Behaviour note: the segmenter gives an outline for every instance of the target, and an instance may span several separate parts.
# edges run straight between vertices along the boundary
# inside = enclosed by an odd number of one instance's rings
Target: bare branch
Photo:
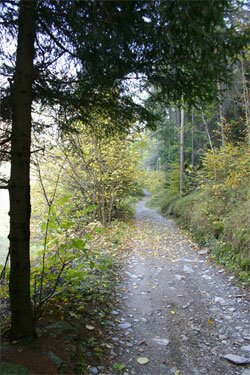
[[[45,152],[45,147],[44,147],[37,149],[30,152],[30,154],[36,153],[41,151]]]
[[[5,263],[1,273],[0,278],[1,279],[5,278],[6,270],[9,259],[10,253],[10,251],[8,251],[8,253],[6,257]]]
[[[5,144],[10,142],[11,141],[11,137],[7,137],[9,138],[6,138],[0,141],[0,146],[6,145]]]

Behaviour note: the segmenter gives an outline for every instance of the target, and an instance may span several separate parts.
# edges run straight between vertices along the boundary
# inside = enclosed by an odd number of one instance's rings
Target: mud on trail
[[[250,339],[249,296],[246,290],[236,284],[234,277],[230,275],[210,262],[206,250],[198,249],[184,233],[176,227],[173,221],[165,219],[154,210],[145,206],[147,198],[144,198],[136,207],[135,224],[122,274],[122,280],[117,293],[119,304],[118,308],[112,312],[115,323],[110,326],[110,361],[112,365],[108,369],[102,370],[91,368],[90,372],[110,374],[139,375],[182,375],[221,374],[225,375],[250,374]],[[246,363],[235,364],[238,360]],[[223,357],[230,355],[228,359]],[[238,355],[241,359],[233,356]]]

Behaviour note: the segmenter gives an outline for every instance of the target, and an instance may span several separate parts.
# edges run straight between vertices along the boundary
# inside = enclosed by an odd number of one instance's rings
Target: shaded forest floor
[[[200,249],[170,220],[165,219],[154,210],[145,206],[147,198],[137,204],[135,220],[126,243],[126,250],[121,257],[117,288],[109,291],[109,296],[102,301],[92,299],[82,317],[74,320],[72,306],[71,317],[65,321],[49,322],[45,318],[39,322],[38,339],[32,342],[8,344],[6,340],[2,342],[3,351],[2,360],[21,364],[30,370],[29,374],[54,374],[58,373],[104,375],[116,374],[131,375],[157,375],[161,374],[186,375],[213,374],[246,375],[250,373],[250,338],[249,295],[248,290],[239,285],[234,277],[210,262],[206,249]],[[28,374],[24,368],[20,368],[16,374]],[[239,365],[235,361],[246,362]]]

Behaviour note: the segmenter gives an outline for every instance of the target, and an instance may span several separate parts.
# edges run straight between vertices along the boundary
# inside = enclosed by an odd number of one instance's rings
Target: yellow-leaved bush
[[[78,204],[85,206],[94,206],[93,211],[97,219],[104,225],[111,221],[119,207],[121,202],[127,195],[135,193],[138,187],[137,182],[138,166],[139,155],[133,146],[133,142],[130,142],[125,135],[116,134],[99,138],[89,132],[70,136],[71,150],[67,157],[66,169],[67,175],[67,184],[71,192],[78,197]]]
[[[250,208],[249,199],[250,165],[250,149],[246,146],[236,146],[228,144],[221,148],[207,152],[204,157],[202,170],[198,178],[199,182],[198,189],[194,192],[176,201],[173,211],[182,225],[193,232],[194,236],[199,242],[210,246],[212,252],[218,261],[237,271],[240,276],[244,279],[250,281]]]

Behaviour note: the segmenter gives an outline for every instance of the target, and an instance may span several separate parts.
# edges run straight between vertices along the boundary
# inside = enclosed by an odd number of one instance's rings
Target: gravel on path
[[[249,375],[250,352],[249,295],[243,287],[238,286],[234,277],[215,265],[210,261],[206,249],[199,249],[184,232],[177,228],[173,221],[164,218],[154,210],[146,207],[147,196],[136,206],[135,230],[131,238],[130,248],[122,272],[122,281],[116,294],[121,305],[111,313],[116,322],[115,326],[110,327],[110,359],[113,366],[98,374],[149,375],[205,375],[210,374],[217,375]]]

